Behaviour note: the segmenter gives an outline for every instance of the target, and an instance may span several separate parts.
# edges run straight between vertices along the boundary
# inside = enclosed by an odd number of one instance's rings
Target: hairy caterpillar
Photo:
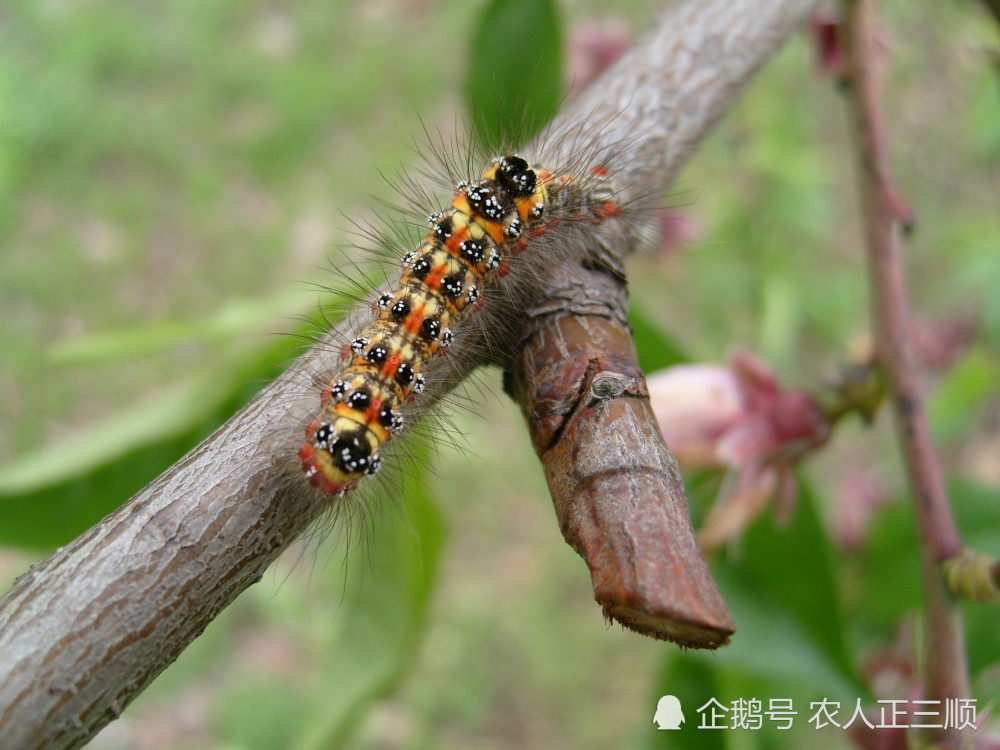
[[[377,299],[374,319],[342,351],[342,363],[322,392],[320,413],[308,424],[299,455],[306,478],[321,491],[340,495],[354,488],[363,476],[376,474],[381,466],[380,447],[405,426],[401,407],[424,390],[422,366],[452,343],[454,328],[482,304],[481,289],[508,271],[508,257],[522,252],[531,241],[565,218],[599,223],[618,213],[604,168],[591,168],[587,180],[534,167],[517,154],[496,157],[477,182],[458,182],[450,207],[427,218],[430,229],[418,247],[405,253],[401,278]],[[572,210],[550,218],[549,202]]]

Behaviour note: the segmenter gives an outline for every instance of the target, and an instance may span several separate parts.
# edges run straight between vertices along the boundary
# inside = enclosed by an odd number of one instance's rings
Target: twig
[[[875,335],[879,362],[885,371],[912,494],[921,542],[921,567],[925,600],[924,619],[926,634],[924,649],[926,698],[943,701],[970,695],[963,638],[958,608],[945,583],[940,563],[960,553],[962,547],[944,488],[940,467],[932,443],[912,355],[909,316],[901,258],[901,222],[906,218],[890,178],[885,129],[876,76],[876,20],[871,0],[845,0],[845,34],[847,62],[848,101],[857,123],[861,197],[865,223]],[[942,747],[955,748],[966,747],[969,740],[955,729],[933,730],[932,741]]]
[[[296,457],[304,427],[316,405],[316,376],[332,371],[340,346],[370,311],[360,307],[331,333],[327,341],[311,350],[228,422],[124,506],[24,575],[0,602],[0,737],[11,750],[77,748],[117,715],[246,587],[258,580],[266,566],[324,510],[325,502],[304,486]],[[640,195],[665,186],[757,68],[800,23],[813,5],[813,0],[688,0],[671,4],[659,23],[628,56],[561,116],[556,129],[575,122],[576,144],[608,140],[629,145],[620,161]],[[481,361],[472,358],[442,357],[427,372],[428,383],[457,383]],[[445,394],[439,386],[421,397],[430,405]],[[497,304],[483,314],[512,315]],[[624,241],[613,248],[620,256],[630,249]]]
[[[514,391],[525,412],[536,451],[542,460],[561,529],[568,543],[584,558],[590,568],[595,596],[608,617],[637,632],[696,648],[716,648],[727,643],[735,627],[701,554],[688,514],[688,505],[678,467],[666,447],[651,408],[648,393],[627,328],[621,322],[591,315],[564,316],[546,323],[523,349],[514,378]]]

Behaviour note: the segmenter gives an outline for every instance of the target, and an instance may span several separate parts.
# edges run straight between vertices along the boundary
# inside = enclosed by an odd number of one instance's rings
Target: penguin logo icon
[[[658,730],[676,730],[680,729],[680,725],[685,722],[681,704],[678,698],[672,695],[664,695],[658,701],[656,710],[653,717],[653,722],[657,727]]]

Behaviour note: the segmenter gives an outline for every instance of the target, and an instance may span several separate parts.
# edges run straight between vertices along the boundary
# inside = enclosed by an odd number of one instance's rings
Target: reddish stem
[[[917,504],[918,519],[925,541],[932,549],[934,559],[940,562],[958,553],[962,547],[947,499],[939,463],[933,447],[915,366],[903,269],[900,237],[901,221],[907,212],[900,212],[901,201],[890,177],[884,121],[879,100],[878,86],[872,71],[875,54],[875,20],[870,0],[848,0],[845,24],[850,64],[848,75],[851,95],[849,99],[858,123],[861,168],[861,185],[872,291],[874,322],[879,361],[885,372],[897,419],[904,457]]]
[[[878,359],[885,372],[895,414],[900,443],[913,496],[920,541],[924,596],[925,655],[924,690],[926,698],[940,700],[968,697],[969,689],[963,636],[957,605],[945,584],[940,564],[963,549],[946,495],[942,474],[932,442],[912,354],[909,316],[901,256],[901,229],[906,213],[890,178],[885,124],[880,104],[877,74],[877,24],[871,0],[846,0],[844,28],[848,67],[845,72],[849,103],[857,122],[860,179]],[[931,738],[939,747],[965,748],[968,739],[955,729],[934,730]]]

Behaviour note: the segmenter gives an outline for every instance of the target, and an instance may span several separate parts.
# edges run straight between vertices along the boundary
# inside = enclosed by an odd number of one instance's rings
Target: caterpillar
[[[460,323],[483,304],[482,290],[509,271],[509,257],[521,253],[531,241],[564,219],[600,222],[619,213],[605,168],[593,167],[585,178],[562,175],[531,165],[519,155],[509,154],[495,157],[477,182],[460,181],[449,207],[428,217],[429,231],[417,247],[403,255],[401,277],[378,297],[370,324],[341,351],[341,362],[321,394],[319,414],[306,426],[306,438],[298,453],[306,479],[324,493],[341,495],[355,488],[361,478],[376,474],[382,466],[380,447],[405,427],[402,405],[417,398],[424,388],[423,365],[450,346]],[[553,199],[565,209],[556,216],[550,216],[550,203]]]

